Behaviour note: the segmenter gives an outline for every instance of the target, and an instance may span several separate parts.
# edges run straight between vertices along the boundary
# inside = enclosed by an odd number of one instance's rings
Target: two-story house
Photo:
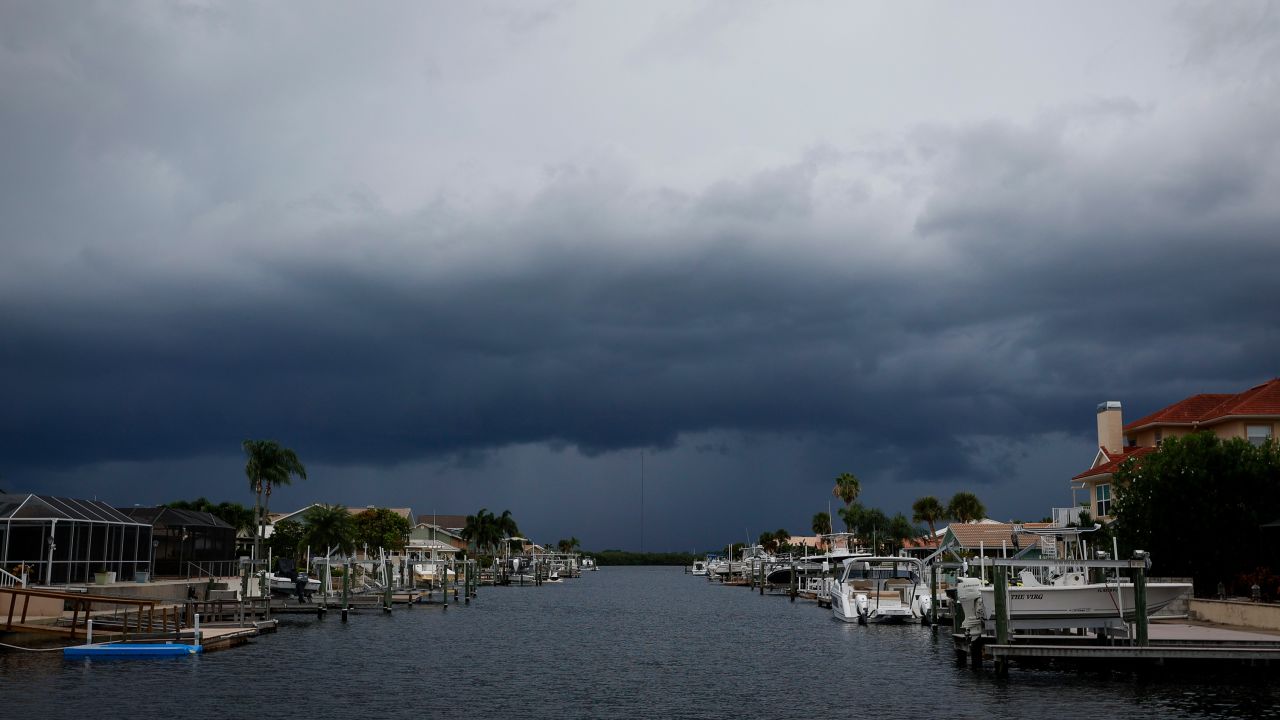
[[[1113,474],[1125,460],[1154,452],[1166,438],[1182,436],[1197,431],[1208,431],[1223,439],[1241,438],[1257,445],[1276,437],[1280,427],[1280,377],[1237,394],[1200,394],[1189,397],[1128,424],[1123,424],[1121,403],[1115,400],[1097,405],[1098,450],[1089,469],[1072,478],[1073,491],[1086,490],[1090,512],[1096,520],[1111,521],[1112,483]]]

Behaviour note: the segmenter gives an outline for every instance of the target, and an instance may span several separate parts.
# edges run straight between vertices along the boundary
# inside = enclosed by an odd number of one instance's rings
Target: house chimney
[[[1121,402],[1117,401],[1107,401],[1097,405],[1097,430],[1099,446],[1114,454],[1123,452],[1124,444],[1123,424]]]

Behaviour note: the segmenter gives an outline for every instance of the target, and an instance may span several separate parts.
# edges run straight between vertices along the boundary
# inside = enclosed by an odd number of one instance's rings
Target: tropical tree
[[[928,495],[919,498],[912,504],[912,522],[925,522],[929,527],[931,537],[936,535],[936,521],[947,517],[947,510],[936,497]]]
[[[567,539],[562,539],[558,541],[557,546],[560,551],[565,554],[573,553],[574,549],[580,547],[580,541],[575,537],[571,537]],[[501,523],[501,518],[499,518],[499,523]]]
[[[266,517],[269,515],[269,499],[274,486],[289,485],[293,476],[306,480],[306,470],[293,450],[282,446],[275,440],[244,440],[242,446],[247,457],[245,472],[251,488],[255,494],[255,505],[254,509],[255,529],[253,556],[257,558],[260,554],[259,549]]]
[[[292,520],[287,520],[277,523],[273,528],[272,535],[267,541],[267,546],[275,558],[296,558],[301,548],[305,546],[305,537],[306,529],[302,523]]]
[[[865,542],[870,538],[874,552],[880,552],[880,546],[889,539],[891,522],[886,514],[878,508],[863,508],[857,519],[860,524],[857,531],[861,540]]]
[[[837,510],[837,513],[843,522],[845,527],[845,532],[851,534],[855,532],[854,528],[860,527],[863,509],[861,505],[854,504]]]
[[[913,525],[903,513],[897,513],[889,519],[885,535],[892,541],[895,550],[904,546],[906,540],[920,536],[922,528]]]
[[[474,543],[478,557],[484,550],[489,550],[490,555],[494,555],[494,548],[505,536],[499,525],[499,520],[485,508],[481,508],[475,515],[467,516],[461,535],[470,543]]]
[[[1275,538],[1265,526],[1280,518],[1280,445],[1271,440],[1256,446],[1241,438],[1223,440],[1208,432],[1197,432],[1181,437],[1165,439],[1157,451],[1124,461],[1112,477],[1113,502],[1110,513],[1115,519],[1109,526],[1117,535],[1122,557],[1138,549],[1148,551],[1160,575],[1193,576],[1198,594],[1214,594],[1220,581],[1229,593],[1248,594],[1251,585],[1257,581],[1264,597],[1280,592],[1261,570],[1276,570]]]
[[[821,512],[814,515],[812,521],[812,529],[816,536],[830,535],[832,531],[831,517],[829,513],[825,512]],[[824,545],[827,542],[823,541]]]
[[[412,525],[408,519],[386,508],[371,508],[352,516],[352,521],[356,543],[372,547],[380,547],[389,550],[402,550],[412,529]]]
[[[953,495],[947,507],[946,515],[956,522],[965,523],[983,519],[986,515],[986,509],[974,493],[962,491]]]
[[[843,501],[847,507],[851,506],[856,500],[860,493],[860,482],[858,478],[851,473],[845,472],[837,476],[833,490],[833,495]]]
[[[312,507],[305,514],[305,524],[304,542],[317,552],[327,553],[332,549],[342,553],[351,553],[355,548],[355,534],[353,516],[344,506],[320,504]]]
[[[501,537],[509,538],[519,536],[520,532],[517,524],[514,519],[510,510],[504,510],[501,515],[494,519],[497,530]]]

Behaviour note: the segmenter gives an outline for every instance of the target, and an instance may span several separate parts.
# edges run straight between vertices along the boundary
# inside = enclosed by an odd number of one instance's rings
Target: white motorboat
[[[865,556],[845,560],[839,577],[829,588],[833,617],[844,622],[901,622],[922,619],[928,616],[932,606],[932,594],[923,579],[923,563],[918,558]]]
[[[267,573],[267,578],[270,590],[274,594],[293,596],[297,594],[297,583],[295,577],[281,574]],[[305,574],[300,574],[296,577],[301,577],[305,579],[304,594],[310,595],[320,591],[320,579],[310,577]]]
[[[1030,571],[1020,573],[1020,584],[1008,587],[1009,618],[1017,626],[1032,628],[1087,627],[1122,627],[1136,618],[1135,588],[1132,581],[1089,583],[1083,571],[1068,572],[1052,579],[1049,584],[1040,583]],[[963,630],[974,638],[995,623],[995,588],[975,578],[962,578],[957,585],[957,600],[964,614]],[[1149,617],[1192,590],[1190,583],[1146,583],[1146,609]]]
[[[692,565],[691,570],[691,574],[697,576],[706,576],[708,572],[708,562],[704,560],[695,560]]]
[[[594,558],[589,557],[585,557],[581,559],[581,569],[595,571],[597,570],[597,564]]]

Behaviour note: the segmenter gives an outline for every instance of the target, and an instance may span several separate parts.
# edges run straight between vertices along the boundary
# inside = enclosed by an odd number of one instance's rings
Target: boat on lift
[[[1061,628],[1094,627],[1121,628],[1136,620],[1136,590],[1133,582],[1112,578],[1102,582],[1090,582],[1085,568],[1066,568],[1063,572],[1051,573],[1046,583],[1029,570],[1019,571],[1019,584],[1008,587],[1007,594],[1010,621],[1020,628]],[[995,588],[977,578],[961,578],[956,586],[956,600],[964,611],[962,629],[969,637],[977,637],[995,624]],[[1181,597],[1191,595],[1191,583],[1145,583],[1146,613],[1149,617]]]

